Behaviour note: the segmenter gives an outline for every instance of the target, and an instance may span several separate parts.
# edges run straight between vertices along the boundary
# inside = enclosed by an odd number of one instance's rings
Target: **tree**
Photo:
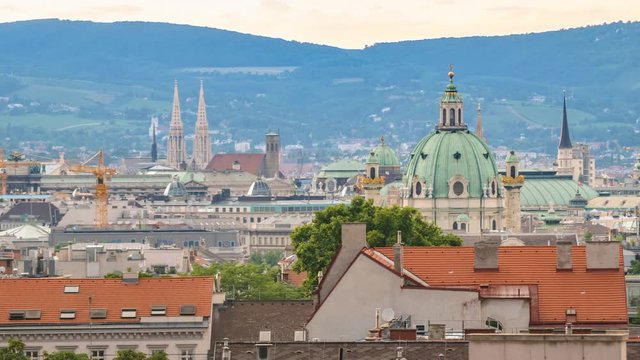
[[[83,353],[79,354],[77,354],[73,352],[66,351],[62,351],[60,352],[54,352],[52,353],[44,352],[44,360],[89,360],[89,356],[88,355]]]
[[[355,197],[349,205],[340,204],[328,207],[316,213],[312,222],[295,228],[291,236],[292,244],[298,259],[294,264],[294,270],[299,272],[304,271],[308,272],[308,277],[305,281],[305,287],[310,291],[317,286],[317,275],[319,271],[325,271],[341,243],[341,228],[343,223],[350,222],[365,222],[367,227],[367,244],[372,247],[391,246],[396,242],[397,230],[401,231],[403,244],[411,246],[460,246],[463,242],[458,236],[451,234],[445,234],[435,223],[425,222],[418,211],[413,208],[393,206],[388,208],[375,206],[371,200],[367,201],[360,197]]]
[[[27,356],[24,353],[25,344],[19,339],[9,338],[7,342],[7,347],[0,347],[0,360],[28,360]]]
[[[164,350],[156,350],[158,351],[153,351],[151,355],[146,359],[148,360],[168,360],[168,356]]]
[[[270,266],[266,264],[255,264],[251,263],[245,264],[224,263],[222,264],[213,264],[207,267],[203,267],[195,265],[191,275],[198,276],[212,276],[217,273],[221,273],[221,287],[228,294],[237,300],[266,300],[297,299],[306,298],[305,291],[292,285],[279,281],[280,275],[280,269],[276,266]]]
[[[113,360],[147,360],[147,357],[145,353],[141,352],[131,349],[124,349],[126,350],[121,350],[117,351],[116,355]]]
[[[584,234],[584,240],[587,241],[591,241],[593,237],[593,233],[589,230],[587,230]]]
[[[628,275],[640,275],[640,260],[633,260],[631,261],[631,265],[629,268],[627,272]]]
[[[258,252],[253,252],[250,257],[250,262],[257,264],[266,264],[272,266],[276,265],[282,258],[283,254],[281,251],[273,250]]]

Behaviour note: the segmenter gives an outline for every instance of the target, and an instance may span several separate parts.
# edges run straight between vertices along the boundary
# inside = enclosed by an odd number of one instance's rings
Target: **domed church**
[[[452,68],[448,74],[449,82],[441,99],[439,121],[434,130],[418,142],[411,154],[402,183],[401,205],[413,207],[421,212],[425,220],[432,221],[445,230],[450,230],[476,233],[486,231],[503,229],[504,197],[502,185],[494,157],[483,139],[469,130],[464,120],[463,102],[453,81],[455,75]]]

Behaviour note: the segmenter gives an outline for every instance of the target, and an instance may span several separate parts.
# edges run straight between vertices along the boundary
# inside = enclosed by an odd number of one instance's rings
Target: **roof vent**
[[[79,293],[79,285],[65,285],[64,289],[64,293]]]
[[[9,320],[24,320],[25,318],[25,311],[23,310],[10,310],[9,313]]]
[[[165,316],[166,314],[166,306],[162,305],[153,305],[151,308],[151,316]]]
[[[91,309],[90,314],[90,318],[93,319],[106,319],[107,317],[107,309]]]
[[[39,309],[31,309],[29,310],[25,310],[25,319],[28,320],[33,320],[40,319],[41,317],[41,310]]]
[[[188,305],[182,305],[180,308],[180,315],[195,315],[196,313],[197,308],[196,305],[190,304],[186,304]]]
[[[271,342],[271,331],[267,330],[268,331],[259,331],[259,342],[263,343],[266,342]]]
[[[126,284],[138,284],[139,280],[139,278],[138,273],[124,273],[122,278],[122,282]]]

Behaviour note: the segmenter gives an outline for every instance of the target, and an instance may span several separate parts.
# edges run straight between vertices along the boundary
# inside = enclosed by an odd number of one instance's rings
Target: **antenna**
[[[382,320],[386,322],[389,322],[393,320],[395,316],[394,310],[391,308],[386,308],[382,311],[381,316]]]

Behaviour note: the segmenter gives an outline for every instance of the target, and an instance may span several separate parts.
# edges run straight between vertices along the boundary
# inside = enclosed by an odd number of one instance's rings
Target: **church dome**
[[[437,130],[423,138],[416,146],[412,152],[406,173],[406,179],[410,186],[417,181],[422,182],[425,189],[420,191],[430,191],[433,198],[447,198],[453,191],[456,195],[465,194],[472,198],[481,198],[484,192],[492,191],[494,196],[499,192],[498,179],[498,170],[494,158],[486,144],[479,137],[468,130]]]
[[[258,179],[252,183],[247,193],[248,196],[271,196],[271,191],[270,187],[264,180]]]
[[[375,158],[380,166],[399,167],[400,163],[399,159],[393,149],[384,143],[384,137],[381,137],[381,143],[374,148],[371,153]]]

